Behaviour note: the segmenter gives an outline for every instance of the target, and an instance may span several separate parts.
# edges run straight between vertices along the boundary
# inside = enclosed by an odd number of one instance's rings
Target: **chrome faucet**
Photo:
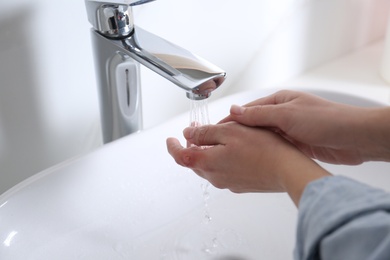
[[[132,6],[146,3],[154,0],[85,0],[88,18],[93,27],[91,33],[100,103],[103,138],[104,144],[142,129],[142,119],[140,77],[140,63],[184,89],[188,98],[198,100],[208,98],[213,90],[220,86],[225,78],[226,74],[223,70],[186,50],[171,43],[134,25],[132,10]]]

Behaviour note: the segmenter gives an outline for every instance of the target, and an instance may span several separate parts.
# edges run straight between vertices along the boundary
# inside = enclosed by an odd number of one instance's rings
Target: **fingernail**
[[[184,129],[183,134],[186,139],[192,139],[194,135],[195,129],[195,127],[188,127]]]
[[[245,108],[241,106],[236,105],[232,105],[230,111],[231,114],[238,115],[242,115],[244,112]]]

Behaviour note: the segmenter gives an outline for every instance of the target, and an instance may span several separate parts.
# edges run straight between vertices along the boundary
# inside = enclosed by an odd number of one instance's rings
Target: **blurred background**
[[[84,0],[1,0],[0,5],[0,194],[27,177],[70,158],[87,153],[101,146],[100,119],[90,38],[90,28],[85,11]],[[159,0],[146,5],[134,7],[136,24],[197,54],[226,70],[228,77],[225,83],[211,96],[210,101],[241,91],[274,86],[320,65],[346,55],[375,42],[382,41],[385,34],[390,4],[388,0],[214,0]],[[142,74],[142,84],[144,123],[145,128],[151,128],[178,114],[188,112],[190,103],[182,90],[144,68]]]

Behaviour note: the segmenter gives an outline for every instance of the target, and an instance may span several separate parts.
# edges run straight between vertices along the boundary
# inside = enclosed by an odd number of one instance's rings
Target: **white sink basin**
[[[286,194],[233,194],[226,190],[209,189],[210,195],[208,206],[212,220],[207,224],[205,220],[205,206],[202,186],[205,182],[194,174],[176,164],[166,151],[165,141],[168,136],[181,137],[183,128],[189,123],[188,115],[184,114],[156,128],[129,136],[108,145],[86,156],[69,161],[40,173],[14,187],[0,197],[0,259],[167,259],[222,259],[239,260],[262,259],[292,259],[297,211]],[[386,184],[390,183],[390,165],[382,163],[369,163],[353,167],[324,165],[335,174],[345,174],[379,187],[389,190]],[[212,122],[216,122],[228,113],[231,103],[242,104],[275,91],[274,89],[237,94],[217,101],[209,105]],[[309,91],[333,100],[364,106],[376,106],[383,105],[372,99],[325,91]]]

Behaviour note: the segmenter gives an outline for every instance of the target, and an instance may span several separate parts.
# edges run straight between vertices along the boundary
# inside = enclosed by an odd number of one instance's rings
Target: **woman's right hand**
[[[229,122],[224,124],[199,126],[186,128],[183,133],[187,141],[188,146],[184,148],[176,138],[167,138],[167,150],[179,165],[189,168],[218,188],[226,188],[236,193],[259,192],[287,192],[297,206],[304,189],[309,182],[330,175],[329,173],[297,149],[290,143],[278,135],[264,129],[244,126],[235,122]]]
[[[301,92],[284,90],[263,98],[256,100],[241,107],[233,105],[229,115],[219,123],[234,121],[249,126],[267,127],[280,134],[296,146],[309,157],[329,163],[355,165],[365,161],[376,160],[390,161],[390,110],[386,108],[363,108],[332,102],[313,95]]]

